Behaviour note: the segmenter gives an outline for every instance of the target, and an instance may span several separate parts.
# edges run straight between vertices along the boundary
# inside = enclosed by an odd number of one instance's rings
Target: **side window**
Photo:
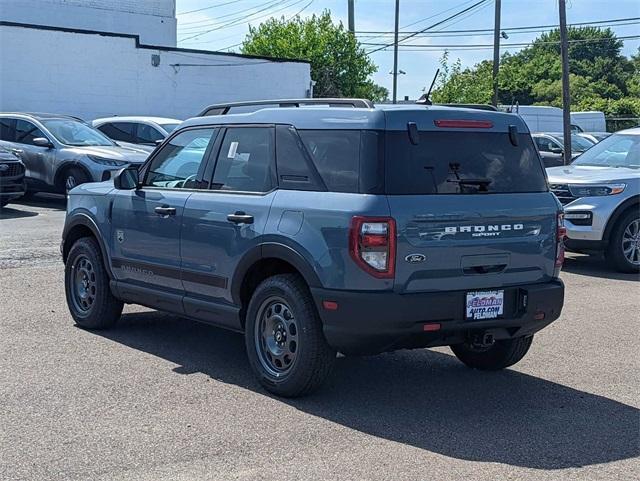
[[[313,159],[315,165],[322,178],[330,191],[339,192],[359,192],[358,171],[359,173],[361,131],[357,130],[300,130],[299,133]]]
[[[170,142],[166,143],[152,160],[143,185],[167,188],[194,188],[196,184],[196,178],[201,164],[206,157],[209,147],[215,139],[218,129],[212,128],[205,128],[201,129],[186,130],[173,137]]]
[[[318,191],[326,191],[322,181],[319,176],[306,152],[303,144],[294,128],[279,124],[276,128],[276,157],[279,187],[283,189],[295,190]]]
[[[24,144],[33,145],[33,139],[39,137],[45,137],[45,136],[40,129],[30,122],[18,119],[16,120],[15,137],[15,142]]]
[[[135,143],[135,124],[128,122],[112,122],[106,123],[98,127],[98,129],[110,138],[117,141]]]
[[[253,192],[267,192],[273,187],[274,151],[274,129],[270,127],[236,127],[227,129],[226,133],[219,152],[213,178],[213,189]]]
[[[540,152],[548,152],[549,150],[548,141],[546,138],[542,137],[535,137],[534,139],[537,147]]]
[[[150,144],[155,144],[156,141],[164,139],[164,135],[163,135],[155,128],[149,125],[145,124],[137,124],[137,143]]]
[[[0,118],[0,140],[5,141],[13,142],[15,139],[15,128],[16,120],[9,118]]]

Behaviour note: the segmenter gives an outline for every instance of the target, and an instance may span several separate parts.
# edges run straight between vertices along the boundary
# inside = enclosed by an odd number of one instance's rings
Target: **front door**
[[[117,280],[129,285],[150,290],[150,294],[161,292],[174,295],[173,299],[180,300],[184,292],[180,274],[180,231],[185,204],[194,191],[217,133],[216,128],[196,128],[182,131],[165,144],[154,156],[144,170],[141,187],[134,190],[122,190],[115,194],[112,215],[112,233],[111,237],[113,270]],[[167,310],[177,310],[164,305]]]
[[[36,182],[49,185],[53,185],[53,175],[55,152],[54,148],[39,146],[34,144],[32,139],[39,138],[48,138],[36,125],[31,122],[17,118],[15,132],[16,137],[14,143],[19,156],[25,165],[26,171],[25,175]]]

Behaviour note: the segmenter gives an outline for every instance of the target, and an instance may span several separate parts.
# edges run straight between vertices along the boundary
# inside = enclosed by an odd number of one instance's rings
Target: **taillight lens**
[[[352,257],[358,265],[374,277],[381,278],[393,278],[395,274],[396,236],[396,228],[395,219],[388,217],[369,217],[355,216],[352,220],[350,235],[350,252]]]
[[[565,256],[564,237],[565,239],[567,233],[566,228],[564,224],[564,212],[558,212],[557,217],[557,224],[556,253],[556,257],[555,266],[558,271],[560,270],[563,264]]]

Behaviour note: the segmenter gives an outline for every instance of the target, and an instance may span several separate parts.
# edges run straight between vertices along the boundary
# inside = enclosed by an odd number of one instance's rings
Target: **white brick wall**
[[[264,60],[230,56],[165,51],[135,47],[134,39],[93,34],[83,34],[18,27],[1,26],[0,31],[0,44],[3,50],[0,59],[0,111],[36,111],[78,115],[86,120],[109,115],[157,115],[183,119],[195,115],[207,105],[218,102],[278,98],[305,98],[310,81],[309,64],[294,62],[268,62]],[[222,65],[206,67],[170,66],[178,63]],[[159,54],[161,61],[159,68],[151,65],[151,54]]]
[[[142,43],[163,46],[176,46],[176,34],[177,22],[175,18],[175,0],[0,0],[0,20],[31,24],[139,35]]]

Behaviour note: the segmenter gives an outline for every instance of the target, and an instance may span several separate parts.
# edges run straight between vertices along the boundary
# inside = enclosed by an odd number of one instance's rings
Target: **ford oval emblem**
[[[424,262],[426,260],[426,256],[422,254],[410,254],[405,257],[405,261],[409,263],[414,263],[412,264]]]

